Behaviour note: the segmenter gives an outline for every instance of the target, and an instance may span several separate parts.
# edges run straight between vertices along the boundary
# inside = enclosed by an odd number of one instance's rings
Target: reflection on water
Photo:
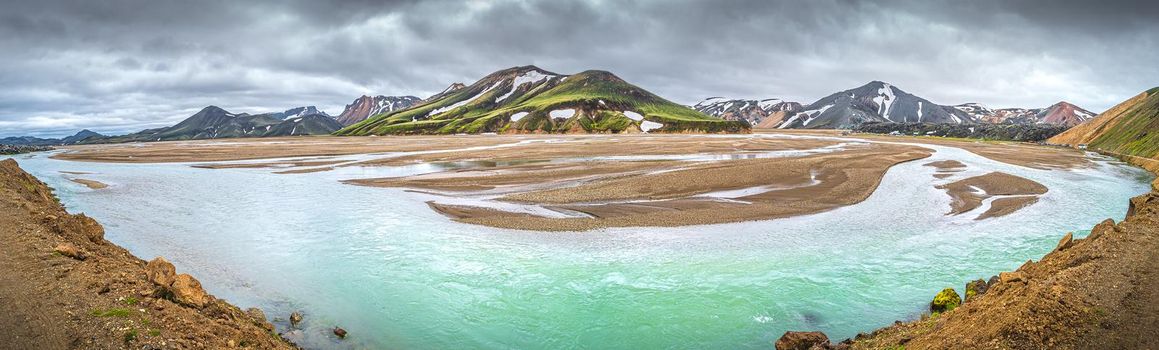
[[[1044,171],[997,163],[957,149],[936,146],[935,158],[954,158],[968,165],[968,170],[943,181],[932,177],[934,169],[913,161],[891,168],[875,193],[864,203],[806,217],[730,224],[668,228],[624,228],[578,233],[512,231],[455,223],[429,209],[425,203],[435,196],[390,189],[343,185],[340,180],[365,177],[397,176],[495,164],[418,164],[399,167],[342,167],[333,171],[291,175],[272,174],[278,169],[197,169],[184,164],[116,164],[63,162],[39,156],[17,158],[22,166],[54,187],[71,211],[88,213],[107,226],[107,238],[145,259],[160,255],[199,278],[210,292],[242,307],[261,306],[284,333],[290,311],[304,310],[306,327],[298,335],[308,347],[478,348],[766,348],[786,330],[819,329],[839,339],[918,315],[938,290],[1014,268],[1049,251],[1065,232],[1087,229],[1107,217],[1122,218],[1129,197],[1147,191],[1149,177],[1139,170],[1102,161],[1094,170]],[[1040,202],[1007,217],[977,221],[967,217],[946,217],[950,198],[935,185],[991,171],[1004,171],[1043,183],[1051,189]],[[94,172],[84,177],[110,184],[109,189],[94,191],[64,179],[61,170]],[[328,332],[336,324],[351,332],[340,344]]]

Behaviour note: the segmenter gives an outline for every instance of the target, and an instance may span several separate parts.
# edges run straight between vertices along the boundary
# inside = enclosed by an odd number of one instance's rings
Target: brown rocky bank
[[[1117,225],[1109,219],[1093,228],[1090,235],[1083,239],[1073,239],[1071,234],[1065,235],[1054,250],[1037,262],[1029,261],[1013,272],[1004,272],[981,285],[987,287],[959,307],[941,314],[906,323],[901,322],[837,344],[813,341],[798,348],[894,349],[1159,349],[1159,290],[1153,287],[1159,284],[1159,204],[1159,179],[1151,193],[1131,199],[1127,218]],[[799,333],[789,332],[786,339],[802,339]]]
[[[0,349],[216,349],[233,348],[290,349],[294,347],[279,337],[260,310],[252,309],[245,311],[205,293],[196,279],[186,274],[177,274],[172,265],[160,258],[148,263],[131,255],[128,251],[105,240],[103,227],[90,217],[66,213],[48,186],[22,170],[13,159],[0,161],[0,313]]]

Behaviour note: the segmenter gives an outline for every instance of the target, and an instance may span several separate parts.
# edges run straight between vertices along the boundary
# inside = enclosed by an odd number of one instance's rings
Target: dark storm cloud
[[[939,103],[979,102],[998,107],[1040,107],[1063,99],[1098,111],[1159,83],[1159,19],[1159,2],[1141,1],[677,1],[369,1],[41,1],[6,1],[0,23],[0,137],[19,134],[63,135],[85,127],[105,132],[121,132],[170,124],[211,103],[238,112],[271,111],[312,104],[334,114],[360,94],[429,95],[454,82],[471,82],[494,70],[531,63],[562,74],[602,68],[676,102],[690,104],[709,96],[756,98],[776,97],[806,102],[873,80],[883,80]]]

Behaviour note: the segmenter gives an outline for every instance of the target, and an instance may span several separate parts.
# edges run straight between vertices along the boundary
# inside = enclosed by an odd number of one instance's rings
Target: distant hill
[[[744,120],[756,127],[762,127],[766,124],[778,125],[789,115],[800,111],[804,108],[800,103],[785,101],[780,99],[746,100],[729,99],[721,97],[711,97],[694,105],[693,108],[705,114],[727,120]]]
[[[1092,119],[1048,140],[1049,144],[1086,145],[1088,149],[1105,151],[1123,155],[1159,159],[1159,86],[1142,93],[1117,105]]]
[[[874,81],[860,87],[835,93],[804,107],[802,111],[795,113],[774,127],[781,128],[833,129],[850,129],[867,122],[922,123],[940,123],[963,124],[976,122],[970,115],[955,108],[936,104],[908,93],[890,84],[879,81]]]
[[[195,114],[173,126],[146,130],[126,135],[85,140],[89,143],[104,143],[146,141],[162,141],[254,137],[266,137],[300,135],[322,135],[329,134],[341,128],[340,124],[332,118],[311,107],[298,107],[279,113],[269,113],[253,115],[243,113],[239,114],[232,113],[216,106],[207,106]],[[310,111],[316,112],[311,114],[303,113]]]
[[[81,143],[88,140],[103,138],[104,136],[98,133],[85,129],[73,135],[62,139],[50,138],[40,138],[27,136],[0,138],[0,145],[21,146],[50,146],[69,145]]]
[[[1082,123],[1093,118],[1096,114],[1067,102],[1061,101],[1051,106],[1043,108],[1017,108],[991,109],[983,105],[975,103],[970,103],[953,106],[955,108],[968,114],[975,119],[981,122],[996,124],[1045,124],[1071,127]]]
[[[561,75],[530,66],[505,69],[491,74],[468,86],[450,88],[410,108],[376,116],[345,128],[336,134],[343,135],[484,133],[489,132],[527,133],[682,132],[748,132],[749,124],[742,121],[728,121],[706,115],[693,109],[669,101],[629,83],[606,71],[587,71],[572,75]]]
[[[363,95],[350,104],[347,105],[342,113],[336,117],[337,121],[344,126],[352,125],[373,116],[407,108],[421,102],[420,98],[413,96],[384,96],[380,95],[374,97]]]

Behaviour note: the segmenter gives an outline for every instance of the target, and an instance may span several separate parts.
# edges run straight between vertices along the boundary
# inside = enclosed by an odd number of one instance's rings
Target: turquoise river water
[[[967,164],[970,170],[948,180],[935,179],[925,161],[905,163],[891,168],[874,194],[862,203],[819,214],[777,220],[672,228],[626,228],[564,233],[513,231],[456,223],[432,211],[425,203],[432,195],[342,184],[338,180],[411,174],[441,170],[439,165],[369,168],[352,167],[335,171],[293,175],[274,174],[272,169],[198,169],[185,164],[123,164],[68,162],[37,154],[16,157],[21,166],[53,187],[71,212],[86,212],[106,226],[107,238],[146,260],[161,255],[200,280],[209,292],[242,307],[260,307],[274,320],[279,330],[308,348],[498,348],[543,349],[768,348],[785,330],[820,330],[837,340],[920,315],[933,295],[944,287],[962,288],[967,280],[989,277],[1047,253],[1066,232],[1086,230],[1105,218],[1122,218],[1129,197],[1148,191],[1149,174],[1106,158],[1097,158],[1095,169],[1041,171],[997,162],[954,148],[930,146],[938,152],[928,160],[955,159]],[[1051,188],[1039,203],[1003,218],[972,220],[977,213],[948,217],[949,197],[934,185],[991,171],[1002,171],[1035,180]],[[291,332],[285,320],[292,310],[302,310],[306,317],[303,329]],[[74,176],[109,183],[108,189],[92,190],[67,180]],[[351,336],[340,342],[329,334],[333,326],[345,327]],[[92,172],[86,175],[69,175],[60,171]]]

